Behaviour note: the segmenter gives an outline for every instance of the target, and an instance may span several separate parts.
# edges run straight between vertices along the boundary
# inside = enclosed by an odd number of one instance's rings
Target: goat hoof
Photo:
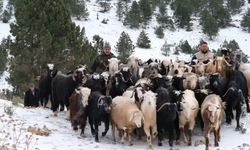
[[[178,139],[176,142],[176,145],[180,145],[180,141]]]
[[[250,113],[250,109],[247,109],[247,113]]]
[[[171,141],[170,143],[169,141],[169,146],[172,147],[173,147],[173,141]]]
[[[215,143],[215,147],[218,147],[220,145],[217,143]]]
[[[83,132],[82,134],[81,132],[80,137],[84,138],[85,137],[86,137]]]
[[[95,142],[99,143],[99,139],[95,139]]]
[[[152,145],[150,145],[149,144],[148,149],[152,149]]]
[[[106,132],[102,132],[102,133],[103,138],[106,134]]]
[[[73,130],[76,131],[79,129],[77,127],[73,127]]]
[[[236,126],[235,131],[240,131],[241,127],[237,127]]]
[[[193,144],[190,142],[188,142],[188,146],[191,146]]]
[[[160,142],[159,141],[158,146],[162,146],[162,143]]]
[[[129,143],[129,146],[132,146],[133,144],[134,143]]]

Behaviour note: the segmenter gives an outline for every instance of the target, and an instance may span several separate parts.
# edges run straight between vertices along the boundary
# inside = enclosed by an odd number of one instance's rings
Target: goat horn
[[[230,67],[233,66],[231,64],[226,61],[228,60],[223,59],[223,60],[229,68]]]

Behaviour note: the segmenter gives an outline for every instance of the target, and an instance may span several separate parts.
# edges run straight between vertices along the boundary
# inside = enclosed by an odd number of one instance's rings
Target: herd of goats
[[[120,64],[118,58],[110,58],[109,63],[108,70],[100,74],[98,73],[88,74],[86,70],[86,66],[80,66],[71,73],[73,74],[66,75],[55,69],[52,65],[48,65],[48,71],[46,75],[41,77],[39,83],[39,87],[41,99],[46,103],[51,93],[51,98],[52,110],[56,116],[59,107],[62,112],[65,105],[69,111],[69,115],[72,126],[74,130],[81,129],[81,135],[84,135],[85,126],[88,118],[92,133],[96,142],[99,142],[98,127],[103,121],[105,126],[102,136],[105,136],[111,123],[113,140],[116,141],[115,134],[115,128],[118,131],[122,142],[128,141],[129,145],[132,145],[131,136],[135,134],[140,137],[145,133],[147,139],[148,147],[152,149],[152,139],[158,136],[158,145],[162,147],[162,141],[164,137],[168,137],[171,148],[175,139],[177,144],[180,142],[180,137],[184,137],[185,143],[192,146],[192,133],[197,120],[204,133],[206,150],[209,148],[209,134],[214,133],[214,145],[218,147],[221,136],[220,132],[223,115],[225,113],[226,122],[230,124],[232,119],[236,117],[236,129],[240,130],[240,117],[245,108],[250,112],[249,104],[250,86],[250,65],[246,60],[247,56],[240,51],[233,52],[227,51],[223,51],[223,55],[216,57],[206,64],[199,62],[194,65],[181,60],[172,61],[171,57],[166,57],[161,61],[156,61],[150,58],[147,62],[139,63],[138,57],[132,56],[128,58],[126,64]],[[188,138],[186,138],[184,126],[188,128]],[[236,115],[234,116],[233,110],[236,110]]]

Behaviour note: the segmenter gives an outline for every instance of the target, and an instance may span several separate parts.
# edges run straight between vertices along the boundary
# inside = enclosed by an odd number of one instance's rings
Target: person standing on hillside
[[[101,55],[99,55],[96,57],[94,62],[91,68],[92,72],[101,73],[108,70],[108,65],[109,63],[108,59],[117,57],[112,53],[111,52],[111,47],[109,43],[105,42],[103,49],[103,51]]]
[[[24,102],[24,106],[27,107],[38,107],[39,105],[39,92],[37,88],[36,89],[34,84],[30,84],[29,88],[25,93]]]
[[[192,66],[193,64],[197,64],[195,62],[195,60],[199,61],[197,63],[201,62],[205,64],[206,64],[212,60],[214,59],[214,55],[213,53],[209,51],[209,48],[207,42],[203,41],[202,41],[199,46],[199,51],[197,53],[196,52],[192,58],[191,62]]]

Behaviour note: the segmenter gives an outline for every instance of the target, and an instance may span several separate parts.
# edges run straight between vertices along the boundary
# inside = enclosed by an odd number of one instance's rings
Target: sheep
[[[196,74],[194,73],[187,73],[189,72],[183,74],[184,79],[185,78],[183,82],[183,85],[184,89],[188,89],[192,90],[196,89],[198,81],[198,78]]]
[[[147,91],[143,96],[144,97],[140,107],[144,118],[143,124],[144,128],[144,132],[146,133],[147,137],[148,146],[151,150],[152,146],[152,138],[155,138],[157,134],[156,116],[156,94],[151,91]]]
[[[192,143],[192,132],[195,125],[195,119],[197,116],[199,109],[199,104],[195,97],[195,95],[193,91],[189,90],[185,90],[182,95],[181,101],[180,103],[182,111],[179,111],[179,123],[180,135],[184,134],[185,141],[186,143],[186,139],[184,131],[184,126],[188,124],[189,134],[188,145],[191,145]]]
[[[112,76],[114,76],[115,73],[118,72],[118,66],[120,65],[118,65],[120,61],[116,58],[110,58],[109,60],[108,58],[109,64],[109,74]]]
[[[218,95],[214,94],[211,94],[207,96],[201,106],[201,114],[204,124],[204,133],[206,148],[204,149],[208,150],[209,148],[209,136],[210,132],[213,132],[215,137],[214,138],[215,146],[219,146],[220,137],[220,133],[222,118],[224,106],[221,99]]]
[[[112,134],[114,142],[116,142],[115,133],[115,126],[118,129],[123,131],[121,142],[124,143],[124,140],[127,136],[128,138],[129,145],[132,145],[131,138],[131,134],[134,129],[142,127],[143,120],[143,115],[133,100],[127,97],[119,96],[118,96],[113,99],[111,109],[111,116]]]
[[[167,75],[170,71],[172,63],[172,61],[171,57],[167,57],[163,59],[160,67],[162,69],[160,71],[161,75]]]

